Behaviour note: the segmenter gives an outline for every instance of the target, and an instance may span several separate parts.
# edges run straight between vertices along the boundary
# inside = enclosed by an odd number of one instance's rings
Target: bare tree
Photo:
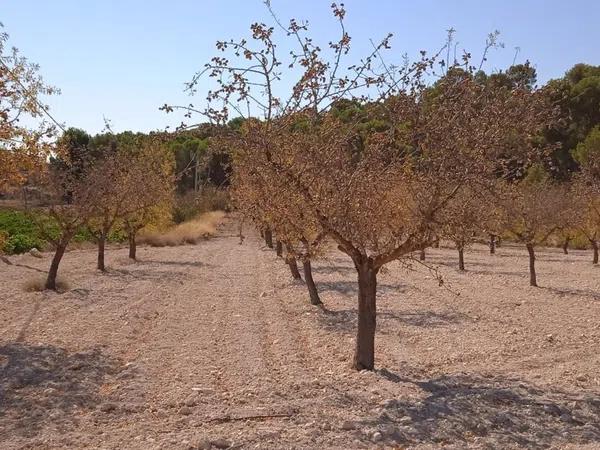
[[[464,189],[449,202],[448,206],[445,210],[441,222],[442,222],[441,231],[442,236],[450,240],[454,243],[458,253],[458,266],[460,271],[465,271],[464,258],[464,250],[472,244],[480,233],[483,228],[484,224],[487,201],[481,194],[468,189]]]
[[[571,198],[573,207],[571,208],[573,213],[572,217],[576,222],[573,228],[580,231],[590,243],[593,251],[593,264],[598,264],[599,260],[600,218],[600,190],[589,173],[585,172],[574,181],[574,192]]]
[[[389,46],[389,35],[366,58],[344,70],[340,60],[348,53],[350,38],[344,28],[345,9],[333,4],[333,14],[341,23],[342,37],[330,45],[333,56],[331,61],[313,40],[306,36],[307,26],[294,20],[285,28],[274,15],[275,27],[258,24],[252,26],[254,40],[264,43],[263,50],[251,50],[246,41],[218,43],[218,48],[251,61],[251,66],[236,67],[226,57],[216,57],[207,66],[205,72],[218,79],[218,90],[209,93],[209,100],[220,100],[223,107],[199,111],[221,122],[231,108],[243,115],[243,107],[253,100],[264,120],[246,120],[244,133],[229,137],[228,145],[233,151],[233,172],[253,170],[259,175],[255,186],[277,186],[278,195],[269,202],[273,205],[267,222],[279,227],[300,212],[353,260],[358,280],[358,324],[354,364],[355,369],[374,369],[377,275],[384,265],[432,244],[440,218],[452,199],[465,187],[490,183],[497,178],[509,175],[508,161],[524,167],[534,151],[528,140],[544,126],[552,110],[537,91],[482,84],[475,79],[468,54],[446,71],[443,78],[433,86],[428,83],[440,62],[437,55],[398,67],[386,64],[380,53]],[[275,56],[274,27],[283,28],[287,36],[297,40],[299,51],[292,51],[290,64],[281,63]],[[302,69],[287,101],[275,97],[272,82],[283,79],[281,73],[288,66],[287,77],[294,77],[296,64]],[[335,114],[336,107],[342,102],[351,102],[357,111]],[[514,134],[513,146],[507,146],[505,136],[507,129]],[[190,85],[196,86],[201,72]],[[253,75],[262,81],[251,81]]]
[[[127,234],[129,247],[129,258],[135,260],[137,256],[137,250],[136,237],[139,231],[149,224],[169,213],[172,205],[175,175],[173,173],[173,163],[161,144],[161,140],[151,137],[140,139],[136,144],[135,148],[125,152],[128,162],[125,181],[125,188],[126,196],[121,217],[123,223],[123,227]]]
[[[94,188],[91,182],[94,167],[88,164],[84,167],[78,166],[78,171],[72,170],[66,159],[66,163],[62,169],[46,169],[38,179],[41,187],[47,193],[50,203],[46,209],[49,220],[44,216],[34,214],[30,215],[47,241],[53,244],[55,250],[48,273],[45,285],[46,290],[57,290],[57,277],[59,266],[69,244],[76,233],[87,224],[94,212],[93,204]]]
[[[432,243],[434,239],[433,229],[453,198],[467,186],[494,178],[497,167],[488,164],[503,141],[501,131],[508,125],[507,120],[515,121],[514,126],[534,125],[523,117],[535,101],[533,96],[506,108],[505,93],[498,96],[482,91],[483,87],[466,79],[437,100],[436,106],[418,104],[422,96],[416,87],[413,95],[405,92],[387,101],[388,120],[394,125],[381,132],[374,132],[356,148],[358,131],[354,124],[347,124],[327,115],[316,125],[297,130],[292,125],[299,120],[294,116],[282,118],[276,130],[266,130],[263,122],[250,123],[248,131],[235,146],[238,159],[248,158],[267,180],[277,180],[284,198],[294,198],[301,202],[301,207],[292,202],[293,207],[310,216],[331,239],[337,243],[339,249],[351,257],[357,271],[359,288],[358,307],[359,320],[354,365],[356,369],[372,369],[374,365],[374,348],[377,274],[384,265]],[[288,210],[288,201],[278,205],[272,220],[278,223]],[[389,132],[407,121],[414,123],[413,128],[400,135]],[[379,113],[379,105],[373,105],[373,114]]]
[[[526,180],[519,182],[505,183],[502,189],[503,206],[504,210],[504,227],[513,237],[518,242],[525,245],[529,256],[530,286],[538,286],[535,264],[535,247],[546,243],[551,236],[568,226],[571,217],[568,190],[566,185],[557,185],[546,179],[541,181],[533,182]]]
[[[116,223],[125,213],[126,200],[128,196],[126,181],[126,161],[117,154],[111,154],[94,163],[94,168],[87,178],[92,193],[90,201],[93,212],[87,224],[88,229],[95,239],[98,247],[97,258],[97,270],[106,271],[105,262],[105,246],[110,233]]]

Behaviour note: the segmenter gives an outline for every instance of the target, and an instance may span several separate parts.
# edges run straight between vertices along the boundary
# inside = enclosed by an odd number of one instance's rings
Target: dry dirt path
[[[429,270],[417,264],[410,270],[393,264],[380,278],[377,373],[354,373],[349,369],[355,321],[355,282],[351,262],[336,253],[315,265],[315,274],[327,311],[309,306],[303,284],[291,281],[284,263],[252,236],[241,246],[228,223],[217,236],[198,245],[164,249],[140,248],[138,264],[128,263],[125,248],[108,252],[109,273],[100,275],[93,270],[94,251],[70,251],[62,269],[73,289],[65,294],[24,293],[20,285],[48,263],[25,255],[12,260],[28,267],[0,265],[0,449],[99,448],[114,449],[293,448],[600,448],[600,270],[590,266],[586,252],[574,252],[566,257],[550,249],[539,258],[541,289],[526,288],[525,260],[519,249],[502,248],[494,258],[478,247],[467,255],[467,273],[459,274],[454,268],[454,253],[448,249],[431,250],[427,260],[439,266],[449,289],[440,289]]]

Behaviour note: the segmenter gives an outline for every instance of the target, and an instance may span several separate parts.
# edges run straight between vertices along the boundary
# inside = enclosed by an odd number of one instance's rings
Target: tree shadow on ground
[[[521,271],[514,271],[498,270],[490,269],[492,270],[487,270],[469,269],[468,266],[466,271],[473,274],[484,275],[501,275],[513,277],[524,278],[529,275],[526,268]]]
[[[98,392],[106,377],[118,373],[122,367],[120,361],[106,356],[97,349],[71,354],[62,348],[50,346],[36,346],[18,343],[0,346],[0,435],[7,437],[11,434],[30,438],[35,436],[40,429],[49,426],[60,431],[69,429],[77,425],[78,419],[82,412],[96,409],[102,398]]]
[[[563,288],[559,288],[543,287],[543,288],[558,296],[563,297],[582,297],[596,301],[600,300],[600,292],[589,289]]]
[[[436,328],[458,323],[467,319],[467,317],[463,315],[455,313],[439,313],[431,311],[422,311],[406,313],[400,313],[382,310],[377,313],[379,331],[385,332],[389,328],[397,330],[400,325],[404,325],[428,328]],[[356,331],[357,321],[357,311],[353,309],[335,311],[322,308],[324,313],[319,315],[319,321],[321,326],[330,331],[344,332],[348,333]]]
[[[330,274],[349,275],[356,276],[356,269],[348,264],[348,266],[342,265],[314,265],[312,269],[314,273],[325,274]]]
[[[354,297],[358,295],[358,281],[335,281],[331,282],[327,281],[321,281],[316,283],[317,287],[320,292],[334,291],[346,295]],[[399,284],[395,284],[377,283],[377,294],[396,293],[401,293],[406,292],[407,288],[405,285]]]
[[[539,387],[514,379],[497,376],[484,376],[473,374],[461,374],[444,376],[426,381],[406,379],[385,370],[380,374],[391,381],[412,383],[422,388],[425,397],[417,400],[391,399],[381,404],[374,416],[361,421],[364,426],[375,428],[381,432],[385,442],[406,446],[422,444],[453,445],[458,449],[473,444],[479,448],[548,448],[567,444],[600,443],[600,393],[568,392],[556,389]]]
[[[153,281],[160,281],[181,282],[186,278],[190,276],[187,272],[176,272],[167,270],[151,269],[153,268],[129,270],[119,268],[121,269],[111,269],[101,274],[105,276],[117,278],[129,278],[134,280]]]
[[[209,267],[209,265],[203,262],[198,261],[194,262],[186,261],[164,260],[144,260],[139,262],[142,264],[154,264],[171,266],[194,267]]]
[[[458,269],[458,258],[449,258],[441,256],[436,255],[432,255],[424,262],[426,263],[443,266],[450,268]],[[472,267],[489,267],[491,268],[498,267],[498,264],[493,262],[486,262],[474,259],[470,261],[467,253],[465,256],[465,264],[467,272]]]

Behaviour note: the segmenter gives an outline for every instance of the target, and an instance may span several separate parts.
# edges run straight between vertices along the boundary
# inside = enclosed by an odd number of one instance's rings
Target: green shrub
[[[10,235],[4,246],[4,251],[9,254],[15,254],[24,253],[34,248],[42,248],[43,242],[35,237],[30,235],[18,234],[13,234],[15,235]]]
[[[52,239],[58,238],[60,232],[59,228],[54,219],[40,212],[27,212],[16,210],[0,209],[0,250],[9,254],[13,254],[27,252],[32,248],[45,249],[48,245],[47,235]],[[76,243],[89,242],[94,242],[94,237],[86,227],[81,227],[73,237],[72,241]],[[121,228],[115,228],[110,234],[108,238],[109,242],[123,242],[127,240],[127,235]],[[45,236],[40,231],[40,224],[44,228]]]

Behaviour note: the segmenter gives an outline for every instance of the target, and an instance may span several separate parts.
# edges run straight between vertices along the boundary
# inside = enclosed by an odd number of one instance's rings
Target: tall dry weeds
[[[212,211],[201,215],[194,219],[177,225],[163,233],[149,233],[140,235],[138,239],[138,243],[145,244],[155,247],[175,246],[187,244],[194,244],[215,234],[218,226],[223,220],[226,214],[222,211]]]

